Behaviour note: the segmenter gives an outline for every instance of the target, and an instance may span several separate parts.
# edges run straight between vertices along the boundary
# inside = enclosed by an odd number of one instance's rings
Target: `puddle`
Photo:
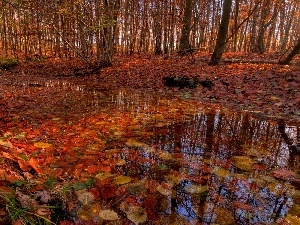
[[[246,112],[231,112],[213,105],[208,106],[194,99],[183,96],[171,96],[161,92],[155,93],[150,90],[129,90],[111,91],[92,89],[87,90],[84,85],[75,86],[62,81],[56,82],[50,81],[42,84],[42,88],[48,88],[53,95],[52,100],[33,103],[23,110],[15,123],[24,126],[8,129],[6,133],[11,132],[12,141],[21,143],[29,149],[26,153],[30,163],[41,176],[53,177],[58,183],[68,182],[74,184],[83,184],[75,189],[78,207],[71,208],[72,214],[80,221],[89,221],[120,224],[128,224],[132,222],[136,224],[271,224],[285,217],[299,220],[300,198],[300,174],[299,153],[292,152],[299,143],[300,127],[280,123]],[[25,131],[24,138],[15,137]],[[85,184],[92,180],[92,187]],[[32,85],[32,89],[41,87]],[[53,91],[59,88],[59,94]]]

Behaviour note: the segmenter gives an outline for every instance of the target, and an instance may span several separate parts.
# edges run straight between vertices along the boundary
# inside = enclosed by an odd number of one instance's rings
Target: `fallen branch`
[[[257,64],[277,64],[280,62],[273,60],[251,60],[235,59],[223,59],[222,62],[227,63],[242,63]]]

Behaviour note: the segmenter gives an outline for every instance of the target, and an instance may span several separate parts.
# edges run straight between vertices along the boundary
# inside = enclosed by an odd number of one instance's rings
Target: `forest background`
[[[262,54],[266,52],[278,52],[285,53],[297,45],[296,54],[299,50],[300,10],[300,3],[296,0],[177,0],[63,0],[19,0],[15,1],[1,0],[0,5],[0,47],[4,56],[9,57],[30,59],[48,57],[54,57],[67,58],[78,57],[88,63],[95,62],[99,64],[110,65],[113,56],[120,55],[148,54],[153,52],[156,56],[162,54],[166,56],[177,52],[186,53],[187,49],[209,52],[213,52],[216,47],[220,47],[217,42],[223,47],[222,52],[249,52]]]

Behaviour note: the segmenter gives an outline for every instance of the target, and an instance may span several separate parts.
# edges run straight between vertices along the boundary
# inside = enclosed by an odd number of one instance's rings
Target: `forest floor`
[[[39,81],[43,82],[46,79],[57,79],[100,90],[105,89],[131,88],[138,89],[144,88],[159,91],[167,91],[167,93],[179,92],[204,102],[215,103],[234,110],[245,110],[263,114],[269,117],[282,118],[287,121],[300,122],[300,75],[299,57],[295,59],[292,65],[281,65],[270,63],[222,63],[218,66],[208,66],[210,55],[202,53],[194,55],[194,60],[184,57],[180,57],[172,55],[166,59],[160,56],[118,57],[114,59],[112,67],[105,68],[96,74],[73,76],[83,66],[80,62],[75,60],[63,61],[52,60],[24,63],[10,71],[4,71],[0,77],[1,84],[9,83],[13,82],[18,83],[26,81],[31,85]],[[163,77],[185,77],[196,78],[200,80],[209,80],[213,82],[214,87],[210,90],[201,86],[194,89],[184,89],[164,87]],[[257,55],[245,53],[227,53],[222,58],[231,59],[262,61],[278,61],[279,55],[275,54]],[[11,93],[0,95],[0,103],[4,101]]]
[[[299,191],[299,156],[293,156],[292,167],[278,170],[269,163],[270,156],[274,154],[273,144],[277,141],[279,129],[275,129],[275,138],[264,137],[264,132],[253,135],[254,140],[253,148],[259,152],[254,156],[245,143],[240,150],[239,129],[224,133],[224,145],[220,144],[225,150],[224,155],[232,155],[243,162],[238,164],[232,159],[211,162],[212,153],[202,156],[206,159],[200,162],[186,153],[177,153],[178,145],[174,150],[175,154],[166,153],[154,144],[155,135],[160,138],[166,136],[165,146],[174,146],[181,142],[180,134],[184,120],[196,108],[195,114],[202,108],[215,110],[225,108],[222,112],[233,112],[245,110],[263,117],[270,117],[267,130],[277,126],[276,120],[281,119],[294,128],[300,125],[300,62],[298,57],[289,67],[273,63],[280,57],[275,54],[269,55],[225,54],[223,58],[262,61],[270,63],[222,63],[218,66],[208,66],[210,55],[198,53],[194,59],[172,55],[166,59],[161,56],[115,57],[111,66],[94,73],[77,60],[64,61],[52,59],[22,63],[10,70],[0,70],[0,225],[3,220],[14,216],[12,225],[23,224],[25,217],[59,221],[61,225],[73,225],[74,214],[81,220],[77,224],[103,224],[103,218],[120,221],[114,224],[129,224],[135,220],[137,224],[148,219],[158,222],[152,224],[172,224],[166,220],[171,217],[179,221],[184,221],[175,212],[168,216],[163,212],[171,207],[171,201],[165,203],[171,188],[176,189],[179,185],[172,186],[165,182],[165,174],[173,171],[175,179],[181,181],[182,173],[188,172],[187,177],[200,187],[206,186],[215,163],[220,167],[219,176],[227,176],[228,171],[244,171],[247,176],[253,176],[261,170],[265,177],[265,169],[272,178],[278,176],[294,181]],[[202,81],[209,80],[213,85],[211,89],[200,85],[194,88],[165,87],[165,77],[183,78]],[[233,207],[249,210],[253,206],[237,201],[234,197]],[[190,134],[191,143],[202,143],[198,128],[195,135]],[[299,215],[300,197],[295,197],[295,210],[290,215]],[[246,179],[238,172],[236,177],[237,183],[245,183]],[[139,199],[142,190],[149,195],[144,203]],[[149,181],[144,182],[144,168],[149,168]],[[267,179],[273,183],[268,186],[277,187],[277,179]],[[222,212],[232,215],[221,209],[218,217],[227,219]],[[190,177],[190,171],[198,171],[194,177]],[[101,219],[101,223],[92,222],[96,217]],[[146,154],[140,154],[142,149],[150,151]],[[135,212],[137,218],[132,218],[131,210]],[[126,96],[126,90],[135,95]],[[175,224],[201,224],[184,222]],[[171,134],[172,130],[176,130],[179,134]],[[230,145],[238,145],[237,151]],[[14,214],[9,212],[20,212],[24,214]],[[249,126],[254,131],[256,125]],[[205,207],[199,203],[201,211]],[[140,207],[141,203],[148,211]],[[55,206],[52,210],[46,206]],[[199,212],[199,219],[204,213]],[[241,151],[246,155],[240,157]],[[237,124],[239,120],[231,120]],[[127,207],[127,203],[134,208]],[[156,178],[163,179],[158,182]],[[141,173],[140,177],[135,174]]]

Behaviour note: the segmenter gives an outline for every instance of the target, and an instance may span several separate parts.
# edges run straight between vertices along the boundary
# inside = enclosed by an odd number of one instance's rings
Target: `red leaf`
[[[117,190],[116,186],[112,185],[105,185],[105,186],[101,188],[100,192],[102,197],[105,199],[107,199],[115,196]]]

